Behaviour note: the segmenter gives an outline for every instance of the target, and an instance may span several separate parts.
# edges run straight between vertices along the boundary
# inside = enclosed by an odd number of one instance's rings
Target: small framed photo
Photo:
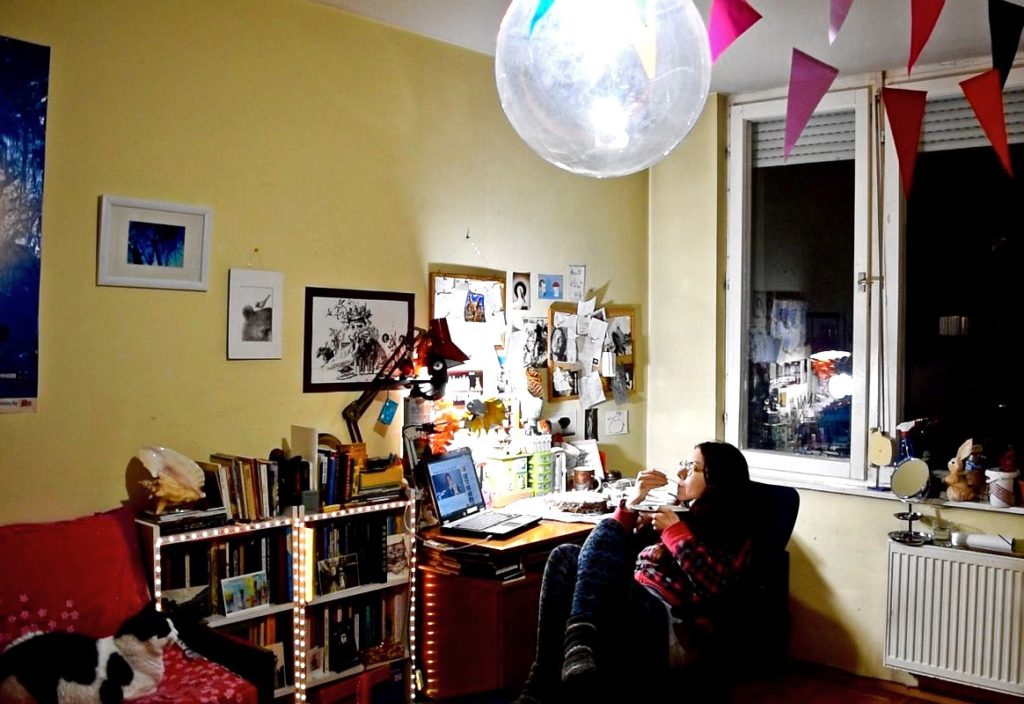
[[[228,324],[228,359],[278,359],[282,358],[283,312],[283,274],[278,272],[243,269],[230,269],[229,274]]]
[[[318,561],[317,566],[319,594],[324,595],[359,586],[358,557],[355,553],[351,553],[328,558]]]
[[[222,596],[225,616],[252,608],[269,604],[269,590],[266,572],[261,571],[234,577],[221,579]]]
[[[409,344],[413,336],[414,294],[407,293],[307,287],[305,291],[305,305],[303,391],[308,393],[359,390],[370,388],[375,376],[398,347]]]
[[[101,199],[97,276],[97,284],[102,285],[206,291],[208,287],[212,213],[210,208],[104,195]]]

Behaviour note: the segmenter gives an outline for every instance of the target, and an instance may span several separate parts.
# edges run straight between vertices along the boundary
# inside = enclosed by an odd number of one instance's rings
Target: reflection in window
[[[850,421],[853,359],[852,354],[854,211],[854,161],[845,159],[778,166],[754,167],[751,174],[750,313],[747,342],[747,448],[842,458],[850,456]]]

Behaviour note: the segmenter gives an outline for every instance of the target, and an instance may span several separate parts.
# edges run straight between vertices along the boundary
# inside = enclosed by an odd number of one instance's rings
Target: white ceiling
[[[786,86],[792,50],[794,46],[840,69],[840,76],[906,66],[910,31],[910,0],[856,0],[834,45],[827,44],[829,0],[754,0],[750,2],[764,18],[736,41],[718,60],[712,71],[712,90],[725,93]],[[493,56],[496,34],[509,0],[315,0],[352,13]],[[949,0],[918,63],[925,64],[990,55],[987,4],[984,0]],[[694,0],[706,22],[711,0]],[[1024,0],[1010,0],[1023,6]]]

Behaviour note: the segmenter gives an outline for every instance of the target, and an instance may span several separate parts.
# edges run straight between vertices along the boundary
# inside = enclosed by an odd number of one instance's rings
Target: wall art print
[[[361,390],[369,388],[375,376],[398,346],[413,338],[414,294],[406,293],[307,287],[305,291],[304,360],[303,392],[319,392]]]
[[[35,412],[38,393],[39,321],[43,188],[49,64],[50,48],[0,36],[0,412]]]

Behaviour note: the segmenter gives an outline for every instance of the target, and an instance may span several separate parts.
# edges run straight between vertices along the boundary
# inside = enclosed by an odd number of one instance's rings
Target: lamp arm
[[[393,374],[399,369],[402,361],[409,355],[414,348],[414,344],[421,331],[416,327],[413,338],[410,342],[397,346],[371,381],[370,386],[366,389],[353,401],[344,407],[341,414],[346,424],[350,439],[354,443],[362,443],[363,439],[358,423],[378,393],[394,381],[400,381],[393,378]]]

